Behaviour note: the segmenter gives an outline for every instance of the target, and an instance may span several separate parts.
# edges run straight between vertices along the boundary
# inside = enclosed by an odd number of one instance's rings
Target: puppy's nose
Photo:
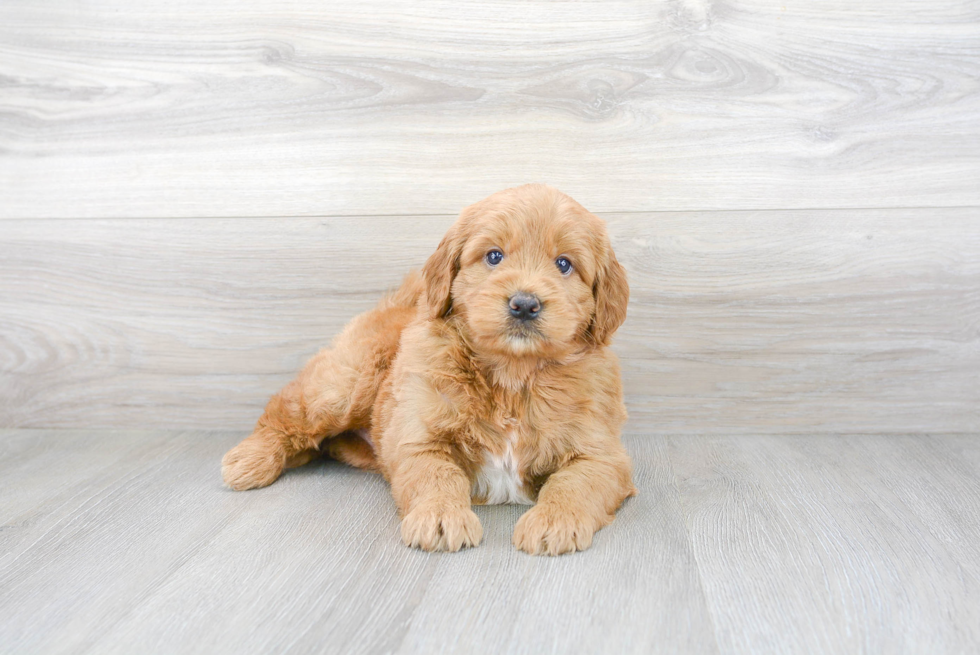
[[[511,315],[516,318],[523,321],[532,320],[538,317],[541,309],[541,305],[539,299],[535,296],[526,292],[520,291],[513,295],[509,300],[509,306]]]

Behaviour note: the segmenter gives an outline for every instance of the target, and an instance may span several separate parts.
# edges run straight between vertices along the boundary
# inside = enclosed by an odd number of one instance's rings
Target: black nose
[[[539,299],[534,295],[524,292],[518,292],[510,298],[509,303],[510,312],[512,316],[523,321],[532,320],[538,317],[541,309],[541,305]]]

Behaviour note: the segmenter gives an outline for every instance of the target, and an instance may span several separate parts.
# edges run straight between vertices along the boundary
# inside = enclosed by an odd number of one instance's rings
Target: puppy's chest
[[[520,436],[520,426],[514,421],[508,421],[504,435],[504,444],[502,450],[495,452],[488,450],[484,451],[484,458],[473,482],[471,494],[474,502],[487,505],[500,504],[525,504],[530,505],[535,503],[526,490],[521,474],[523,464],[518,460],[517,447]]]

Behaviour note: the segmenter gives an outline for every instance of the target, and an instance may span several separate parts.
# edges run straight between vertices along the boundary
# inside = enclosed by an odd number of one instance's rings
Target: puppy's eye
[[[555,263],[562,275],[567,275],[571,272],[572,268],[572,264],[567,258],[563,257],[559,257],[555,262]]]
[[[488,252],[485,257],[486,262],[491,266],[497,266],[502,260],[504,256],[502,252],[496,249]]]

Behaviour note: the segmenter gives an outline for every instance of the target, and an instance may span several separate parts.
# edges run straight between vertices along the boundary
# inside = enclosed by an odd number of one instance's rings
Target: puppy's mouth
[[[515,319],[507,320],[505,331],[505,335],[508,340],[526,345],[530,342],[535,342],[543,340],[544,336],[536,322],[523,321]]]
[[[536,325],[520,321],[510,321],[506,331],[509,337],[528,339],[542,337],[541,332]]]

